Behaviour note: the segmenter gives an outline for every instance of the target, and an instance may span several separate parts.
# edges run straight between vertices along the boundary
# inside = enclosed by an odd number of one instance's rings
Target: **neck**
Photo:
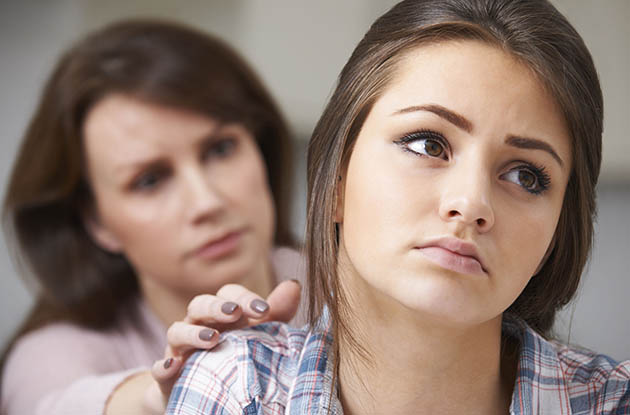
[[[142,293],[150,308],[163,324],[168,327],[174,322],[182,320],[186,317],[188,305],[196,295],[209,294],[215,295],[217,290],[222,286],[214,287],[209,287],[207,291],[200,290],[189,290],[177,288],[163,284],[157,279],[150,276],[139,276],[139,282]],[[270,261],[268,261],[253,272],[249,273],[241,278],[230,282],[239,284],[251,291],[263,297],[267,297],[275,284],[275,279]]]
[[[449,327],[428,323],[429,319],[415,311],[403,307],[393,308],[384,313],[382,308],[365,306],[365,302],[349,300],[353,323],[350,335],[365,349],[359,355],[345,334],[339,335],[339,381],[341,402],[346,414],[378,414],[385,413],[408,414],[454,414],[458,413],[479,414],[506,414],[509,408],[514,380],[511,369],[513,362],[501,362],[501,317],[474,327]]]

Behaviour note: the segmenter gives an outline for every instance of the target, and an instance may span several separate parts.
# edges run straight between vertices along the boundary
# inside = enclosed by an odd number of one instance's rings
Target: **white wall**
[[[33,111],[38,98],[39,91],[59,53],[76,35],[79,18],[70,2],[61,0],[57,3],[49,2],[0,2],[0,149],[0,171],[1,195],[5,194],[6,184],[22,133]],[[0,345],[4,342],[20,321],[31,303],[31,298],[14,269],[9,258],[4,236],[0,241]]]
[[[605,184],[599,186],[598,196],[599,206],[599,217],[596,227],[596,236],[592,258],[583,279],[581,288],[577,300],[565,309],[557,321],[556,330],[560,339],[585,346],[598,351],[607,353],[618,358],[630,358],[630,314],[628,304],[628,296],[630,292],[630,262],[629,258],[630,248],[630,221],[628,217],[630,210],[630,184]]]
[[[180,20],[222,36],[248,58],[278,99],[300,141],[295,153],[299,160],[303,160],[306,140],[330,93],[339,70],[371,22],[396,1],[390,0],[240,0],[220,1],[190,0],[184,3],[165,0],[122,1],[70,0],[9,2],[0,0],[0,160],[0,190],[3,195],[12,161],[24,129],[33,111],[42,85],[59,53],[86,32],[121,17],[155,16]],[[630,120],[627,103],[630,97],[630,49],[626,46],[630,35],[630,2],[626,0],[557,0],[553,1],[582,34],[594,57],[600,74],[606,103],[604,161],[600,191],[600,215],[596,247],[591,265],[573,315],[570,340],[620,358],[630,358],[630,317],[624,300],[630,290],[629,268],[630,221],[627,217],[630,210]],[[0,344],[10,335],[30,304],[30,298],[13,269],[2,238],[0,241]],[[294,226],[298,234],[302,234],[305,208],[304,163],[298,169]],[[558,330],[566,340],[567,324],[560,324]],[[568,320],[570,314],[564,313],[563,320]]]
[[[626,182],[630,181],[630,140],[627,135],[630,130],[630,112],[628,104],[630,97],[630,8],[630,0],[551,0],[556,6],[569,20],[582,36],[594,59],[599,74],[605,101],[604,136],[602,179],[609,181]]]

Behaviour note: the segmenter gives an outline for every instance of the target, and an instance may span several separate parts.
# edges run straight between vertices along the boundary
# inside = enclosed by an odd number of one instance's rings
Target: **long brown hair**
[[[394,75],[401,57],[410,50],[419,46],[442,41],[468,39],[485,42],[506,51],[529,67],[556,101],[563,112],[572,140],[572,169],[554,239],[554,244],[546,261],[507,312],[522,319],[541,334],[548,335],[558,309],[569,302],[576,292],[582,272],[591,250],[595,212],[595,190],[601,162],[601,144],[603,117],[603,101],[597,74],[591,57],[581,38],[565,18],[547,0],[405,0],[395,6],[375,22],[358,45],[339,76],[337,86],[314,131],[308,151],[308,203],[306,241],[310,297],[309,316],[311,323],[317,325],[327,308],[332,325],[334,355],[338,355],[339,337],[343,335],[360,354],[363,350],[348,328],[347,294],[343,292],[337,273],[338,238],[334,217],[338,179],[342,174],[360,130],[374,103],[383,92]]]
[[[95,329],[110,326],[123,306],[139,292],[135,273],[124,256],[107,252],[94,243],[84,228],[82,214],[93,202],[84,167],[82,124],[91,107],[107,94],[122,93],[153,103],[190,111],[223,121],[242,123],[253,133],[264,158],[276,210],[276,244],[290,244],[288,194],[291,164],[290,141],[286,124],[271,97],[250,67],[228,46],[212,36],[181,25],[159,21],[131,20],[110,25],[85,37],[61,57],[43,91],[39,105],[26,132],[13,169],[4,203],[4,223],[20,261],[33,277],[39,292],[39,300],[20,332],[38,327],[52,320],[65,319]]]

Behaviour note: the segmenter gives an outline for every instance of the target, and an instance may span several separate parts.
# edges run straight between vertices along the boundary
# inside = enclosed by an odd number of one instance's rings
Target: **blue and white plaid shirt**
[[[265,414],[281,415],[328,414],[339,415],[344,412],[337,397],[337,385],[332,386],[333,364],[328,354],[333,339],[326,332],[292,328],[282,323],[267,323],[250,329],[224,333],[220,345],[211,352],[196,352],[187,362],[179,379],[174,386],[167,409],[167,414],[178,415],[217,414],[243,415]],[[514,337],[521,345],[517,376],[510,409],[511,414],[547,414],[562,415],[601,414],[630,414],[630,361],[618,363],[606,356],[572,348],[545,340],[523,322],[505,319],[503,326],[504,334]]]

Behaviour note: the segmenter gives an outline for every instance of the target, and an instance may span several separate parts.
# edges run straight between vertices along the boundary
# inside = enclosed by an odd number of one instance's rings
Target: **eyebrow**
[[[114,169],[115,175],[118,175],[124,178],[130,175],[134,175],[144,170],[145,169],[157,166],[164,166],[164,157],[151,157],[146,159],[140,160],[135,160],[121,164]]]
[[[412,112],[425,111],[430,112],[435,114],[468,133],[472,133],[473,128],[473,124],[463,116],[440,105],[434,104],[427,104],[407,107],[396,111],[391,115],[407,114]],[[548,153],[559,163],[561,167],[565,167],[563,161],[551,145],[544,141],[538,139],[514,136],[511,135],[506,138],[505,143],[510,146],[522,149],[542,150]]]
[[[145,159],[126,161],[115,168],[115,174],[126,174],[144,169],[153,165],[157,165],[164,162],[164,155],[157,156],[153,155]],[[227,124],[219,123],[217,126],[206,134],[200,135],[196,140],[195,146],[199,149],[208,143],[216,139],[221,131]]]
[[[471,133],[473,129],[472,123],[464,117],[442,106],[435,104],[426,104],[428,105],[411,106],[396,111],[391,115],[396,115],[420,111],[426,111],[431,112],[437,115],[465,131]]]
[[[517,148],[526,149],[530,149],[546,151],[548,153],[559,163],[561,167],[565,167],[563,161],[556,152],[553,147],[544,141],[532,138],[519,137],[515,136],[508,136],[504,142],[509,145]]]

